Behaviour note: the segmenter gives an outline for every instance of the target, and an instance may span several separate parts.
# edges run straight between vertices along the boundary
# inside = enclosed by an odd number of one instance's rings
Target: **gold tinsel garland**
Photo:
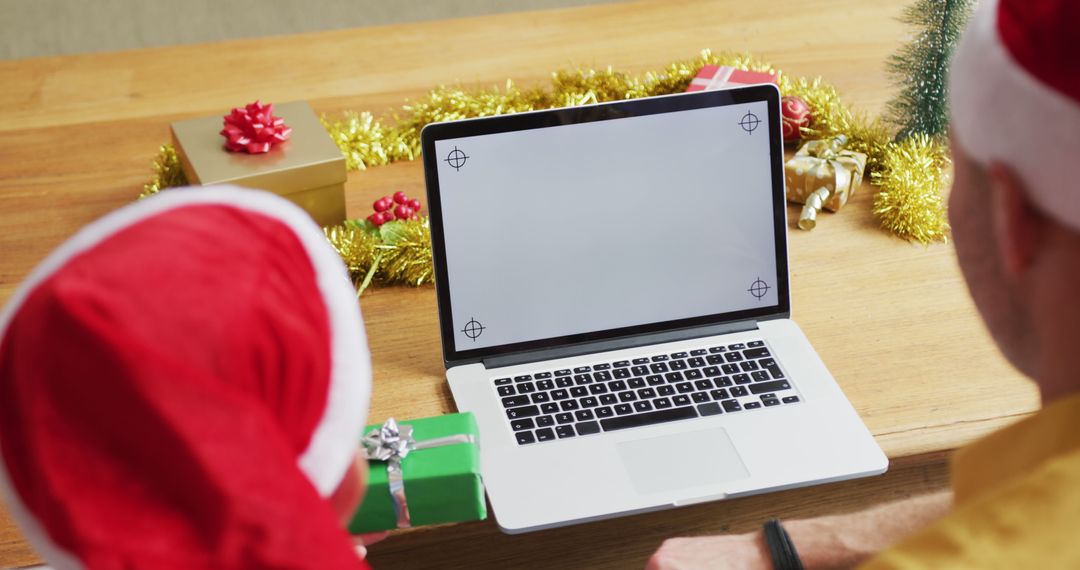
[[[867,154],[867,169],[873,183],[883,187],[873,206],[884,227],[902,238],[926,243],[946,240],[948,231],[940,192],[947,150],[939,140],[922,138],[898,144],[891,142],[892,132],[879,121],[854,112],[841,102],[837,90],[822,79],[794,78],[747,54],[717,54],[705,49],[697,58],[672,63],[659,70],[633,75],[609,68],[554,71],[549,88],[522,89],[509,80],[502,88],[470,89],[440,86],[416,102],[406,104],[385,120],[366,112],[345,112],[339,117],[322,119],[324,125],[345,156],[348,169],[357,170],[420,157],[420,130],[430,123],[683,92],[703,65],[721,65],[776,74],[782,94],[802,97],[812,109],[812,123],[803,129],[804,139],[819,139],[841,134],[847,135],[850,149]],[[426,218],[419,221],[394,221],[376,229],[361,220],[351,220],[342,225],[325,228],[328,239],[341,255],[361,291],[374,281],[420,285],[433,280],[429,227]],[[145,197],[166,188],[186,184],[174,148],[164,144],[154,162],[155,175],[139,197]]]

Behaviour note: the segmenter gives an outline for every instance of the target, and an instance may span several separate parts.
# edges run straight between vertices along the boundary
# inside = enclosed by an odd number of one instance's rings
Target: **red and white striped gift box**
[[[721,89],[755,84],[776,83],[776,76],[768,73],[739,70],[729,66],[704,65],[686,90],[688,92]]]

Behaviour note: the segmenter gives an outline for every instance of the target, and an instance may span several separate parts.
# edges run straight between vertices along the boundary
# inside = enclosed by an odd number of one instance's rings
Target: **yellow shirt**
[[[952,484],[955,496],[954,510],[938,522],[870,561],[865,568],[1080,568],[1080,399],[1080,395],[1056,402],[1032,416],[957,451],[952,463]]]

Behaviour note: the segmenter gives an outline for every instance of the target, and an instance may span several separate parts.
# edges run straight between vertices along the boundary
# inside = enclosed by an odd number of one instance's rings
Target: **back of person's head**
[[[43,262],[16,293],[0,318],[0,475],[5,500],[31,543],[55,568],[365,568],[328,499],[352,470],[370,395],[370,365],[358,305],[343,266],[316,225],[300,209],[270,194],[221,187],[172,190],[112,213],[78,233]]]

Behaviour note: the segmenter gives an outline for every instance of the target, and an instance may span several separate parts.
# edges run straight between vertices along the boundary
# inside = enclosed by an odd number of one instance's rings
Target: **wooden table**
[[[573,65],[611,66],[633,72],[656,69],[673,60],[693,57],[700,49],[752,51],[794,75],[824,75],[856,106],[876,114],[892,94],[882,63],[910,32],[895,19],[902,7],[893,0],[807,0],[803,2],[718,0],[645,2],[105,54],[0,62],[0,302],[4,301],[38,261],[82,225],[133,200],[150,173],[149,163],[172,120],[214,113],[256,98],[266,101],[309,100],[319,112],[353,109],[384,112],[440,83],[499,85],[509,77],[526,86],[546,82],[549,71]],[[879,230],[870,210],[871,189],[867,186],[840,215],[825,215],[814,232],[790,232],[794,314],[893,463],[889,474],[881,477],[711,504],[519,536],[500,535],[494,521],[403,531],[371,549],[376,567],[543,567],[554,557],[564,568],[640,567],[664,537],[746,530],[769,516],[789,517],[836,512],[939,488],[947,483],[946,453],[1037,408],[1036,391],[1000,358],[969,300],[950,245],[911,246]],[[376,370],[371,417],[420,417],[454,411],[441,362],[433,288],[388,287],[372,289],[361,299]],[[353,216],[365,216],[373,199],[401,188],[411,195],[423,195],[422,166],[414,161],[349,174],[348,209]],[[38,562],[8,518],[0,514],[0,567]]]

